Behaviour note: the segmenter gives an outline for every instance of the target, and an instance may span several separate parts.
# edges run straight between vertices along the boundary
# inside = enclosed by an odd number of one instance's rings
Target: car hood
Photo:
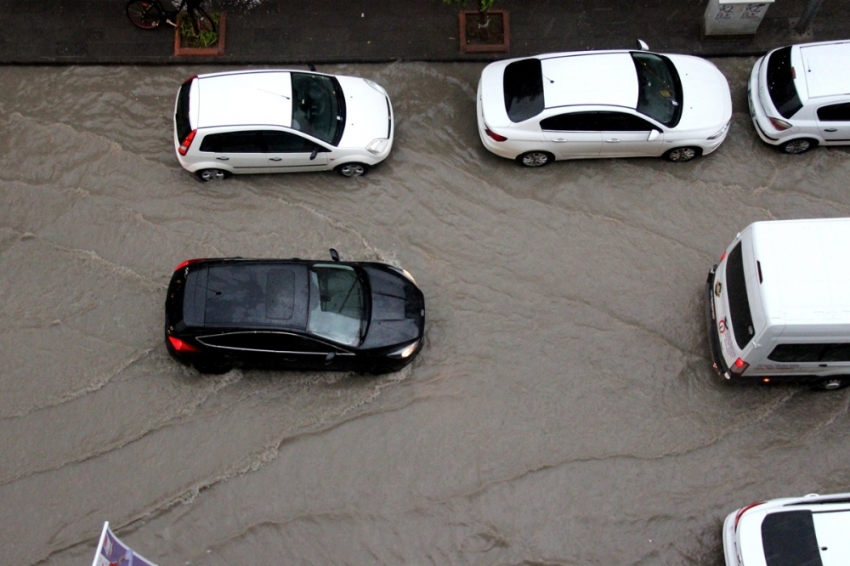
[[[343,90],[346,108],[346,121],[342,138],[337,146],[351,148],[364,148],[372,141],[379,138],[388,139],[391,135],[391,115],[389,97],[368,84],[364,79],[356,77],[336,76]]]
[[[684,106],[680,120],[674,130],[678,131],[712,129],[720,129],[731,119],[732,111],[731,96],[728,81],[715,65],[705,59],[682,55],[667,55],[676,67],[682,86]]]
[[[367,334],[364,341],[361,345],[361,349],[372,349],[404,344],[420,338],[424,328],[424,298],[418,287],[405,277],[392,271],[371,267],[363,267],[369,279],[372,300],[370,322]]]

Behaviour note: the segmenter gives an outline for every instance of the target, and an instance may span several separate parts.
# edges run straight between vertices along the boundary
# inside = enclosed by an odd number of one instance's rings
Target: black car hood
[[[424,326],[424,298],[420,290],[410,280],[389,269],[385,270],[371,267],[363,267],[369,279],[371,291],[371,313],[368,331],[364,341],[361,345],[360,349],[373,349],[408,343],[421,337]]]

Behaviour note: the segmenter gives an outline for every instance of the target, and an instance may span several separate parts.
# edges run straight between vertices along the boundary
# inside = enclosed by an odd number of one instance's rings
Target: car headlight
[[[731,119],[723,128],[711,136],[706,139],[710,140],[714,140],[717,139],[725,134],[728,130],[730,126],[731,123]]]
[[[381,93],[385,95],[387,95],[387,93],[385,89],[373,81],[372,81],[368,79],[363,79],[369,86]]]
[[[397,351],[388,354],[388,357],[399,359],[404,359],[410,357],[416,350],[420,343],[420,339],[411,344]]]
[[[405,269],[390,265],[388,267],[401,274],[409,280],[416,285],[416,282],[412,275]]]
[[[382,153],[386,148],[389,143],[389,140],[385,138],[378,138],[371,141],[366,147],[367,151],[376,155]]]

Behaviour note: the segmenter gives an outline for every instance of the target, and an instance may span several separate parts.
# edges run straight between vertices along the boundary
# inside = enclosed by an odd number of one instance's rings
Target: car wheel
[[[787,154],[802,154],[818,146],[817,140],[803,138],[789,141],[779,146],[780,151]]]
[[[540,151],[533,151],[522,154],[517,159],[517,161],[524,166],[529,167],[542,167],[554,160],[554,156],[548,152]]]
[[[398,370],[389,366],[380,364],[375,366],[368,370],[368,373],[372,375],[382,375],[392,373]]]
[[[202,374],[206,374],[217,375],[226,373],[232,369],[232,367],[224,363],[204,362],[195,362],[193,365],[198,372]]]
[[[226,171],[218,169],[210,168],[212,169],[203,169],[196,172],[196,176],[200,181],[205,182],[223,180],[229,177],[230,173]]]
[[[818,391],[833,391],[845,388],[850,386],[850,377],[844,376],[834,376],[832,377],[826,378],[816,382],[811,388]]]
[[[341,175],[345,177],[358,177],[366,175],[369,170],[369,166],[361,163],[347,163],[336,167],[336,171]]]
[[[699,148],[689,147],[673,148],[664,154],[666,159],[673,162],[687,162],[701,155],[701,151]]]

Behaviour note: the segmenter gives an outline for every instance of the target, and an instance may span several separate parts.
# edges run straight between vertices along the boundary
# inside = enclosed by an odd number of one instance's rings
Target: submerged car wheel
[[[339,174],[345,177],[357,177],[366,175],[369,170],[369,166],[361,163],[347,163],[337,167],[336,170]]]
[[[833,391],[845,388],[850,386],[850,377],[840,376],[835,376],[823,379],[815,383],[811,388],[820,391]]]
[[[205,182],[216,180],[223,180],[229,177],[230,175],[227,171],[211,168],[213,169],[203,169],[196,172],[196,175],[200,181]]]
[[[802,138],[804,139],[795,139],[780,145],[779,148],[783,153],[792,154],[802,154],[818,146],[817,141],[810,139]]]
[[[666,159],[673,162],[684,162],[689,161],[699,156],[701,152],[698,148],[690,147],[682,147],[680,148],[675,148],[665,153]]]
[[[554,160],[554,156],[553,156],[547,152],[539,151],[535,151],[522,154],[517,159],[518,162],[527,167],[542,167]]]
[[[227,373],[233,368],[226,364],[221,363],[199,362],[195,362],[193,365],[198,372],[202,374],[206,374],[217,375]]]

